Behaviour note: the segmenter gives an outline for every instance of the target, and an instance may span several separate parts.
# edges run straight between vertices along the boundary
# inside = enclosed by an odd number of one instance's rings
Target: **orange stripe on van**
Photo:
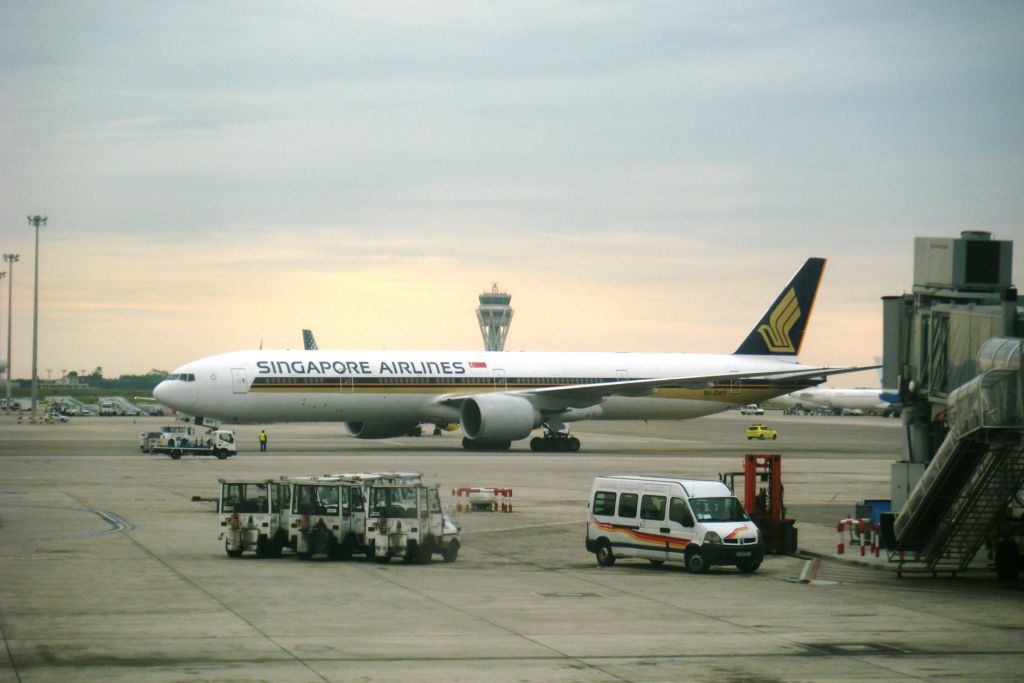
[[[607,533],[619,533],[624,534],[635,541],[643,543],[656,544],[660,547],[667,545],[674,547],[684,548],[692,542],[691,539],[679,538],[658,534],[648,533],[618,525],[598,521],[595,517],[591,517],[592,523],[599,529]]]

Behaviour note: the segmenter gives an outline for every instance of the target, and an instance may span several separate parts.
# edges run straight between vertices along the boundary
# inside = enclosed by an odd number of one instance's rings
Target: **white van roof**
[[[630,475],[610,475],[596,477],[594,481],[601,480],[618,480],[641,483],[678,484],[683,488],[687,496],[696,498],[703,497],[732,497],[733,493],[723,482],[716,480],[700,480],[669,477]]]

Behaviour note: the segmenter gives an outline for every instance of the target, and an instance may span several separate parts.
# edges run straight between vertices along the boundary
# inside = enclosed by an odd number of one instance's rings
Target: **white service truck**
[[[219,479],[221,491],[218,507],[218,513],[221,532],[218,540],[224,540],[226,554],[231,557],[240,557],[246,551],[254,551],[259,557],[278,557],[288,542],[287,523],[287,513],[290,503],[290,489],[287,484],[273,480],[235,480]]]
[[[367,555],[382,563],[386,563],[393,557],[402,557],[406,562],[429,563],[434,553],[440,553],[447,562],[456,561],[460,544],[457,525],[445,512],[441,505],[438,487],[409,482],[391,484],[379,483],[368,486],[368,502],[365,537],[367,546]]]
[[[211,430],[205,435],[200,435],[191,426],[182,430],[168,431],[162,432],[160,437],[151,447],[151,453],[166,454],[173,459],[179,459],[183,455],[210,455],[223,459],[237,454],[237,448],[235,434],[229,430]]]

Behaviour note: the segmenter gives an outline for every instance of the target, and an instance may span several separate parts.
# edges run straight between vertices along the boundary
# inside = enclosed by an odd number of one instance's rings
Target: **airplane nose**
[[[170,393],[168,383],[166,380],[160,382],[153,390],[153,395],[156,400],[161,403],[167,405],[167,401]]]

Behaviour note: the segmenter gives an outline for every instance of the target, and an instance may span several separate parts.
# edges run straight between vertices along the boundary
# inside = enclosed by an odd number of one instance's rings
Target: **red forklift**
[[[720,479],[736,493],[735,480],[737,476],[743,476],[743,505],[747,513],[762,532],[766,554],[794,554],[797,549],[797,532],[794,519],[785,517],[784,492],[781,477],[781,454],[745,454],[743,472],[730,472],[720,475]]]

